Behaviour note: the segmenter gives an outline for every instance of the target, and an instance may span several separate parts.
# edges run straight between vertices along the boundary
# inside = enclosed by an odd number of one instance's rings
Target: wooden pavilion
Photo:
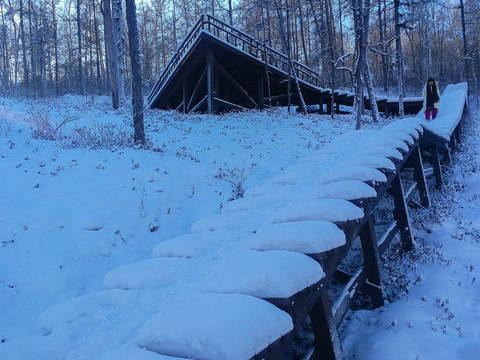
[[[186,113],[195,112],[219,113],[237,109],[263,109],[270,106],[288,106],[288,57],[239,30],[223,22],[208,15],[202,15],[190,32],[179,46],[152,89],[148,97],[148,104],[150,108],[173,109]],[[320,87],[320,78],[317,72],[300,63],[293,60],[293,70],[298,80],[303,98],[309,108],[322,113],[331,113],[331,90]],[[335,111],[340,111],[340,105],[353,106],[353,93],[334,91]],[[377,100],[379,110],[388,115],[398,113],[398,102],[383,98]],[[422,107],[422,99],[412,99],[404,104],[407,115],[417,113]],[[292,86],[290,103],[294,106],[299,104],[298,94]],[[371,106],[367,98],[365,103],[367,110]]]

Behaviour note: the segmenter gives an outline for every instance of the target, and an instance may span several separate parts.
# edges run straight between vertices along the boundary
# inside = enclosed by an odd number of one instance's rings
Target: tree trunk
[[[334,92],[336,85],[336,69],[335,62],[336,64],[335,47],[335,41],[333,23],[333,17],[332,6],[330,0],[324,0],[325,6],[325,10],[327,33],[328,39],[331,44],[329,48],[330,66],[330,77],[331,99],[331,116],[333,120],[335,116],[335,92]]]
[[[382,1],[379,1],[378,7],[379,31],[379,38],[381,45],[382,54],[381,55],[382,77],[383,90],[386,95],[388,91],[388,73],[387,54],[386,56],[387,50],[387,45],[385,44],[386,36],[386,29],[385,8],[385,4],[382,8]],[[384,3],[385,0],[383,0],[383,5]]]
[[[464,62],[465,70],[464,68],[465,78],[467,82],[468,82],[470,78],[470,65],[469,67],[470,58],[467,40],[466,29],[465,15],[464,2],[465,1],[461,0],[460,1],[461,18],[462,28],[463,46]]]
[[[399,113],[400,117],[404,117],[405,113],[404,112],[404,76],[403,55],[401,41],[401,36],[399,20],[399,10],[400,0],[394,0],[394,10],[395,32],[396,54],[396,59],[398,70],[398,82],[399,104]]]
[[[31,60],[32,78],[33,92],[34,98],[36,97],[35,90],[36,84],[36,64],[35,57],[34,44],[32,44],[33,34],[33,29],[32,16],[33,10],[31,2],[31,0],[28,0],[28,18],[29,26],[30,44],[29,42],[30,48],[30,53],[31,57],[30,62]]]
[[[98,30],[97,14],[96,9],[96,5],[94,1],[95,0],[92,0],[93,13],[94,23],[94,29],[95,43],[96,61],[97,83],[98,89],[101,94],[102,90],[102,79],[100,67],[100,59],[101,47]]]
[[[232,0],[228,0],[228,12],[229,22],[232,27],[233,25],[233,15]]]
[[[135,0],[126,0],[126,13],[129,39],[131,63],[132,69],[132,100],[133,110],[134,132],[134,140],[136,144],[145,145],[144,119],[143,110],[142,72],[141,49],[140,51],[139,32],[136,11]]]
[[[290,54],[288,42],[288,38],[286,33],[283,18],[280,7],[277,2],[277,0],[274,0],[277,12],[280,27],[280,31],[283,44],[284,48],[287,49],[288,67],[288,75],[289,79],[288,88],[288,103],[290,107],[290,78],[292,75],[296,86],[299,103],[299,111],[306,114],[306,107],[301,91],[300,86],[298,81]],[[288,10],[288,4],[287,7]]]
[[[22,45],[22,55],[23,63],[24,81],[27,92],[28,94],[29,88],[29,71],[27,59],[27,48],[25,40],[25,36],[23,8],[23,0],[20,0],[19,5],[20,34]]]
[[[355,38],[355,59],[354,57],[355,64],[353,72],[354,88],[354,108],[356,123],[356,130],[360,129],[362,124],[362,117],[364,109],[364,95],[363,80],[362,76],[364,67],[364,60],[362,56],[363,30],[362,11],[363,13],[363,0],[352,0],[352,9],[354,18]]]
[[[80,1],[82,0],[77,0],[76,6],[77,16],[77,28],[78,50],[77,58],[78,62],[78,82],[79,90],[81,95],[84,95],[85,92],[84,87],[83,75],[82,62],[82,43],[81,22],[80,5]]]
[[[115,62],[118,60],[117,53],[117,49],[114,44],[113,29],[112,25],[111,8],[110,0],[103,0],[103,10],[105,37],[105,46],[107,50],[107,57],[109,72],[110,83],[112,94],[112,104],[114,109],[118,109],[120,104],[119,103],[119,96],[118,67]]]
[[[116,49],[116,63],[118,70],[118,89],[119,105],[122,106],[125,102],[125,86],[124,63],[124,52],[123,48],[124,44],[123,25],[123,19],[122,0],[113,0],[112,7],[112,16],[113,32],[114,46]]]
[[[52,0],[53,21],[54,31],[54,46],[55,68],[55,88],[56,96],[59,96],[59,73],[58,52],[58,43],[57,28],[56,9],[55,4],[55,0]]]
[[[364,9],[362,18],[363,24],[363,32],[361,48],[362,48],[362,56],[364,60],[364,66],[363,68],[365,85],[367,89],[368,96],[369,96],[372,118],[374,122],[378,122],[379,116],[378,106],[376,101],[376,97],[374,92],[373,79],[370,69],[370,66],[367,55],[368,43],[370,13],[370,9],[371,5],[370,0],[365,0]]]

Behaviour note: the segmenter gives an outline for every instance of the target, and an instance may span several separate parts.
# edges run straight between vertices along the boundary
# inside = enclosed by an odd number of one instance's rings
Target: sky
[[[397,154],[384,144],[418,136],[419,117],[405,120],[383,119],[379,125],[368,122],[363,130],[355,131],[355,121],[351,115],[330,116],[289,114],[281,109],[221,115],[186,115],[148,109],[145,120],[150,149],[133,149],[128,143],[130,108],[112,111],[110,99],[67,96],[56,99],[28,101],[0,99],[0,359],[244,359],[292,328],[290,316],[258,298],[291,294],[320,280],[324,275],[320,265],[303,254],[313,251],[322,251],[342,245],[344,237],[332,223],[337,218],[362,217],[361,210],[344,199],[375,194],[359,178],[380,175],[371,171],[372,163],[390,166],[385,157]],[[480,348],[478,260],[480,232],[478,197],[480,190],[478,154],[478,106],[471,100],[469,120],[464,130],[464,144],[454,157],[454,166],[446,168],[444,190],[431,190],[432,208],[411,210],[416,251],[402,258],[391,254],[383,260],[386,302],[382,308],[350,311],[339,331],[343,349],[348,359],[474,359]],[[63,139],[44,140],[33,137],[35,131],[45,130],[41,119],[58,124],[65,116],[73,120],[65,126]],[[443,126],[459,115],[445,108]],[[377,144],[363,148],[352,159],[351,150],[368,141]],[[239,193],[233,185],[239,184],[245,197],[232,201]],[[442,99],[455,104],[456,97]],[[365,155],[374,150],[377,158]],[[347,174],[340,169],[350,165]]]

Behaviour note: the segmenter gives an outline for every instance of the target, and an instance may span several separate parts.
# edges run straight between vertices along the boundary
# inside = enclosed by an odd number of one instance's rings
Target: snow
[[[139,347],[160,353],[181,357],[201,359],[248,359],[293,328],[290,317],[283,311],[268,303],[254,297],[238,294],[220,294],[197,292],[186,292],[171,307],[156,315],[144,325],[140,332],[137,343]]]
[[[416,118],[397,120],[354,131],[355,121],[351,116],[337,116],[334,122],[327,116],[289,114],[283,111],[236,113],[220,116],[194,115],[184,117],[173,112],[147,111],[146,130],[152,144],[151,150],[137,150],[117,144],[107,149],[64,147],[61,141],[33,139],[26,120],[30,102],[1,99],[0,110],[12,127],[11,132],[0,122],[0,341],[0,359],[247,359],[292,329],[292,318],[263,298],[289,297],[324,278],[322,267],[306,254],[317,254],[345,245],[345,236],[334,223],[363,218],[363,210],[346,200],[363,200],[377,196],[371,184],[387,181],[384,173],[395,169],[392,159],[398,159],[422,133],[423,119]],[[477,163],[462,162],[470,171],[454,172],[454,181],[465,185],[458,190],[458,207],[440,225],[429,219],[415,235],[449,261],[422,262],[415,266],[422,278],[406,295],[378,310],[353,312],[346,321],[342,344],[347,355],[359,359],[383,359],[394,350],[398,358],[449,359],[460,353],[462,359],[474,358],[478,351],[479,311],[477,274],[479,209],[474,200],[480,191]],[[128,129],[129,111],[111,111],[109,98],[88,99],[70,96],[54,100],[36,100],[36,106],[48,108],[58,119],[75,109],[83,117],[65,129],[68,135],[75,127],[103,123]],[[244,198],[232,201],[234,190],[229,182],[216,180],[219,171],[236,167],[253,168],[251,175],[243,180]],[[427,349],[449,344],[443,352]],[[458,98],[461,92],[455,88],[451,93]],[[477,150],[480,145],[473,136]]]
[[[274,224],[266,224],[259,228],[256,233],[246,240],[244,244],[253,249],[263,251],[278,249],[293,251],[308,254],[318,254],[335,248],[345,244],[345,235],[337,226],[332,223],[327,221],[318,220],[316,221],[308,221],[286,222]]]
[[[229,293],[237,293],[254,296],[260,298],[288,298],[308,287],[317,283],[324,277],[323,271],[316,261],[305,255],[290,251],[276,250],[263,252],[246,249],[241,249],[226,255],[210,274],[198,284],[199,289],[204,292]]]

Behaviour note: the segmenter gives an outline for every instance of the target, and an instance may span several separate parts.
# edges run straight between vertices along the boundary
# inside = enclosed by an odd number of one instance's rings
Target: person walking
[[[440,102],[440,94],[438,88],[438,82],[435,81],[434,78],[429,78],[423,89],[423,107],[425,115],[426,120],[430,120],[430,117],[433,121],[438,114],[439,110]]]

